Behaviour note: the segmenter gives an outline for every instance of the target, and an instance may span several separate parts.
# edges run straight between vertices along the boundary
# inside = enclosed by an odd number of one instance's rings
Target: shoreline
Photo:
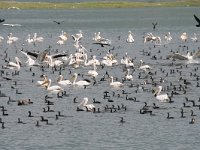
[[[114,1],[106,2],[91,2],[71,3],[60,3],[40,2],[24,2],[4,1],[0,1],[0,9],[92,9],[97,8],[95,9],[108,8],[135,8],[154,7],[200,7],[200,0],[178,0],[180,1],[166,2],[122,2],[112,2]]]

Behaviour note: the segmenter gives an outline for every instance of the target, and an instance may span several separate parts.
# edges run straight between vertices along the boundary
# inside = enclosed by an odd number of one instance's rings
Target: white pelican
[[[42,75],[40,76],[44,79],[43,80],[37,81],[37,85],[39,86],[43,86],[44,87],[48,85],[48,79],[46,75]]]
[[[188,60],[189,63],[198,63],[198,61],[194,59],[199,58],[200,58],[200,50],[197,51],[197,52],[192,55],[191,56],[189,52],[188,51],[187,55],[184,55],[179,53],[175,53],[171,55],[169,55],[165,58],[169,59],[169,58],[181,60]]]
[[[113,64],[111,60],[107,59],[106,60],[102,60],[101,63],[103,65],[108,66],[112,66],[112,64]]]
[[[127,74],[126,72],[125,79],[127,80],[131,80],[132,82],[133,78],[133,77],[130,73],[130,69],[127,69]]]
[[[133,43],[134,41],[133,35],[131,31],[130,32],[129,30],[128,35],[126,42],[129,43]]]
[[[21,62],[19,58],[17,57],[15,57],[16,62],[9,62],[7,66],[6,67],[6,68],[11,69],[13,69],[20,70]]]
[[[96,36],[92,39],[95,41],[97,41],[101,39],[103,37],[100,36],[100,32],[94,33],[95,35]]]
[[[129,57],[127,57],[127,53],[126,52],[126,56],[121,59],[121,64],[125,65],[127,67],[134,67],[134,62],[133,64],[132,59],[131,61]]]
[[[15,43],[18,39],[18,37],[13,37],[13,34],[11,33],[9,33],[7,37],[8,38],[7,43],[8,44],[10,45],[11,44]]]
[[[108,39],[103,38],[100,36],[100,32],[96,33],[95,32],[95,37],[92,39],[96,42],[92,44],[98,44],[102,46],[100,47],[104,47],[104,45],[106,45],[110,46],[111,45],[111,41]]]
[[[57,44],[62,45],[66,42],[64,41],[67,41],[68,37],[67,39],[67,33],[63,31],[62,32],[60,36],[59,37],[59,41],[58,39]]]
[[[117,62],[117,61],[112,53],[107,53],[106,56],[105,56],[102,58],[109,61],[113,64],[116,64]]]
[[[181,34],[180,39],[185,42],[188,38],[187,33],[185,32]]]
[[[34,33],[33,40],[35,42],[43,42],[44,38],[42,37],[38,37],[37,34],[38,33]]]
[[[59,92],[64,90],[60,87],[61,86],[55,85],[51,86],[51,81],[52,83],[51,79],[48,79],[46,89],[48,91],[55,92]]]
[[[97,64],[93,63],[93,70],[89,70],[88,72],[88,76],[89,75],[93,77],[96,77],[98,75],[98,71],[97,73],[96,68],[97,70],[96,65]]]
[[[149,42],[147,41],[155,42],[157,44],[161,44],[161,38],[159,36],[155,36],[151,33],[148,33],[147,36],[144,37],[144,43]]]
[[[85,80],[80,80],[76,82],[78,74],[76,73],[74,73],[70,80],[70,82],[71,80],[73,85],[81,86],[85,86],[90,85],[90,82]]]
[[[57,42],[58,45],[64,45],[65,42],[60,38],[59,39]]]
[[[196,33],[195,32],[192,38],[191,36],[191,40],[194,42],[197,42],[198,40]]]
[[[143,65],[144,61],[143,63],[143,60],[140,60],[140,65],[139,69],[142,70],[146,71],[148,69],[153,69],[148,65]]]
[[[85,66],[89,66],[95,64],[96,65],[100,65],[100,61],[96,59],[96,58],[95,54],[92,59],[88,61],[87,60],[87,53],[85,53],[84,58],[84,64]]]
[[[29,44],[34,42],[33,37],[32,39],[30,34],[28,34],[28,39],[26,40]]]
[[[45,61],[48,65],[52,67],[57,66],[61,66],[63,63],[63,61],[59,60],[55,60],[50,56],[46,56],[44,63]]]
[[[154,95],[156,98],[157,99],[161,102],[169,102],[170,99],[169,98],[167,94],[160,94],[162,89],[162,86],[158,86],[157,90],[155,91]]]
[[[75,34],[77,35],[72,35],[72,37],[74,41],[75,42],[80,41],[83,36],[82,33],[81,29],[79,32],[80,33]]]
[[[116,81],[114,83],[113,78],[113,76],[110,76],[111,81],[110,82],[110,86],[115,87],[120,87],[124,85],[120,82]]]
[[[98,39],[95,43],[92,44],[97,44],[102,46],[100,47],[104,47],[104,45],[112,46],[111,45],[111,41],[108,39],[100,38],[102,39]]]
[[[86,97],[84,97],[80,104],[79,103],[78,108],[82,109],[86,111],[94,111],[92,110],[96,107],[92,104],[88,104],[88,98]]]
[[[62,31],[61,35],[58,37],[64,41],[65,41],[69,38],[67,38],[67,33],[63,31]]]
[[[63,80],[63,75],[59,75],[58,80],[57,79],[58,84],[63,85],[71,85],[73,83],[69,80]]]
[[[169,32],[167,33],[166,33],[164,37],[167,42],[171,41],[172,39],[171,34],[170,36],[170,32]]]
[[[25,52],[21,50],[22,53],[26,56],[28,60],[26,62],[27,65],[30,66],[39,66],[40,64],[35,62],[35,60],[34,60]]]

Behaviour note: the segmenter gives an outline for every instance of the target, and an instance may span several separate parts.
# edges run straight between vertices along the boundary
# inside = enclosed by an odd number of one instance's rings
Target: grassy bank
[[[39,2],[20,2],[4,1],[0,1],[0,9],[6,9],[14,7],[21,9],[77,9],[82,8],[80,9],[89,8],[131,8],[150,7],[200,7],[200,0],[179,0],[179,1],[154,3],[152,2],[91,2],[73,3],[57,3]]]

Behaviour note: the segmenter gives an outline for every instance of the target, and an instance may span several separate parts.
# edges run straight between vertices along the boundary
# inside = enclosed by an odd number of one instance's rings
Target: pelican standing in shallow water
[[[88,98],[86,97],[84,97],[80,104],[79,103],[78,108],[88,111],[93,111],[95,107],[93,104],[88,104]]]
[[[166,94],[161,94],[162,88],[162,86],[158,86],[157,90],[155,91],[154,95],[156,98],[157,99],[161,102],[169,102],[169,100],[170,100],[168,95]]]

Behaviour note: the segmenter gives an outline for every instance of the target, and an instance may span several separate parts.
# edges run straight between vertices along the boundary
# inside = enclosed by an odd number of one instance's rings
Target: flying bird
[[[4,22],[6,20],[4,19],[0,19],[0,23]]]
[[[199,23],[195,26],[197,27],[200,27],[200,20],[194,13],[194,16],[195,20]]]
[[[155,30],[157,25],[157,21],[156,23],[152,23],[153,27],[153,30]]]
[[[59,25],[63,22],[65,21],[52,21]]]

